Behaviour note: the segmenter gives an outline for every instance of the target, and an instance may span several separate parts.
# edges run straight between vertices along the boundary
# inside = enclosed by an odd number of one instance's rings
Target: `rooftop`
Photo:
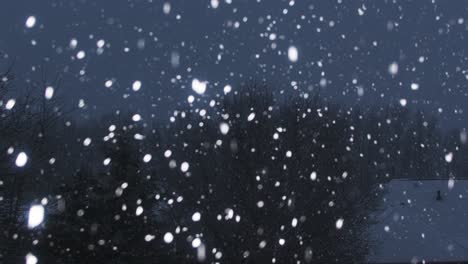
[[[373,216],[377,222],[369,228],[369,236],[374,246],[368,258],[369,262],[376,263],[439,262],[447,262],[468,261],[468,180],[413,180],[395,179],[384,186],[385,190],[384,200],[381,209]],[[440,190],[440,199],[436,199]]]

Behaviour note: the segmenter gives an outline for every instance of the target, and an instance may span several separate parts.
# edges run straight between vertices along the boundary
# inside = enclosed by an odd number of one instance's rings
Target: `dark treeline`
[[[367,108],[347,107],[324,102],[318,95],[287,97],[276,94],[273,88],[254,83],[244,84],[230,93],[209,99],[199,95],[194,102],[176,110],[169,120],[155,121],[144,116],[140,121],[124,111],[76,126],[69,108],[61,102],[59,91],[50,99],[44,98],[44,87],[59,84],[46,82],[30,83],[31,88],[17,98],[14,107],[6,107],[15,80],[10,72],[5,72],[0,83],[0,173],[1,221],[0,253],[3,260],[22,259],[30,252],[43,263],[213,263],[354,263],[364,261],[371,244],[366,238],[366,228],[369,224],[369,214],[379,206],[379,199],[384,190],[382,184],[393,178],[436,178],[463,177],[466,134],[457,131],[445,134],[439,130],[436,119],[420,111],[412,111],[399,105]],[[44,222],[33,230],[27,228],[27,211],[31,205],[43,203],[46,210]],[[23,167],[15,167],[15,159],[21,150],[28,154],[28,163]],[[453,161],[445,160],[449,152],[453,152]]]

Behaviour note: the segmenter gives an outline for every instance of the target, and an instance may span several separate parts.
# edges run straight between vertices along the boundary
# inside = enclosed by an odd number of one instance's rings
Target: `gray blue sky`
[[[192,0],[188,1],[128,0],[43,0],[5,0],[0,5],[0,63],[4,66],[16,60],[15,72],[19,80],[16,85],[20,89],[27,79],[39,79],[41,75],[37,69],[43,67],[51,78],[56,72],[63,75],[61,93],[68,102],[76,104],[83,99],[88,108],[79,110],[78,114],[93,116],[114,111],[118,109],[166,118],[167,113],[187,103],[187,96],[195,94],[190,84],[194,78],[209,82],[204,97],[212,97],[222,93],[224,86],[229,84],[235,89],[241,82],[250,78],[263,79],[270,83],[272,89],[301,94],[319,90],[329,100],[348,104],[385,105],[407,99],[407,107],[424,109],[440,118],[444,126],[465,127],[468,120],[465,113],[468,103],[467,42],[465,38],[468,28],[467,1],[347,1],[341,0],[307,1],[257,0]],[[292,45],[298,49],[298,62],[290,62],[287,52]],[[394,62],[398,63],[398,73],[393,75],[388,72],[389,65]],[[36,24],[29,29],[25,24],[29,16],[36,17]],[[130,88],[136,79],[142,82],[142,88],[136,92]],[[102,39],[105,44],[100,53],[97,44]],[[76,59],[79,51],[85,51],[84,59]],[[114,80],[110,89],[104,85],[107,80]],[[419,84],[417,90],[411,89],[411,83]],[[74,40],[78,41],[76,47],[69,45]]]

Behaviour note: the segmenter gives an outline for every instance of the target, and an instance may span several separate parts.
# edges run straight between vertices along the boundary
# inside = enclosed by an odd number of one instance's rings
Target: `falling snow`
[[[132,86],[132,90],[135,91],[139,91],[141,89],[142,85],[141,81],[136,80],[136,81],[133,82]]]
[[[27,164],[28,160],[28,157],[25,152],[21,152],[17,155],[15,163],[17,167],[23,167]]]
[[[33,28],[35,26],[36,22],[36,17],[34,16],[29,16],[26,21],[25,24],[26,27],[29,28]]]
[[[388,71],[391,75],[395,75],[398,74],[399,69],[399,65],[395,62],[391,63],[388,67]]]
[[[336,229],[341,229],[343,226],[344,222],[345,221],[341,218],[337,220],[335,225],[336,227]]]
[[[163,238],[165,243],[172,243],[172,242],[174,238],[173,234],[169,232],[168,232],[166,233],[165,233]]]
[[[42,223],[44,219],[44,215],[45,211],[43,206],[41,205],[34,205],[29,209],[28,220],[28,227],[30,228],[34,228],[38,226]]]
[[[49,100],[52,99],[52,98],[54,94],[54,88],[50,86],[48,86],[45,90],[45,98]]]
[[[30,253],[28,253],[25,258],[26,264],[37,264],[38,262],[38,258],[32,254]]]
[[[192,90],[196,92],[196,93],[200,95],[205,93],[207,85],[205,81],[200,81],[197,79],[193,79],[192,82]]]
[[[462,234],[468,218],[464,212],[468,166],[468,104],[466,54],[467,19],[463,14],[466,4],[447,1],[368,1],[357,4],[341,0],[324,2],[259,0],[162,1],[74,1],[37,3],[27,0],[6,2],[0,53],[0,223],[7,224],[0,239],[0,262],[29,264],[122,261],[130,262],[193,263],[375,263],[465,262],[468,258]],[[19,260],[8,259],[13,251]]]
[[[298,60],[298,51],[296,47],[292,46],[288,48],[288,52],[287,52],[289,60],[292,62],[297,62]]]

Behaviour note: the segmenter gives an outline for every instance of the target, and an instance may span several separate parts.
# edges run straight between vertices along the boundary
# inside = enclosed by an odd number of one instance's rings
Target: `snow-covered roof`
[[[468,180],[405,180],[399,179],[391,181],[383,187],[386,191],[381,209],[375,215],[376,224],[369,226],[369,236],[374,246],[368,257],[370,263],[403,263],[424,261],[428,262],[451,261],[468,261]],[[436,200],[439,189],[441,194],[442,200]]]

